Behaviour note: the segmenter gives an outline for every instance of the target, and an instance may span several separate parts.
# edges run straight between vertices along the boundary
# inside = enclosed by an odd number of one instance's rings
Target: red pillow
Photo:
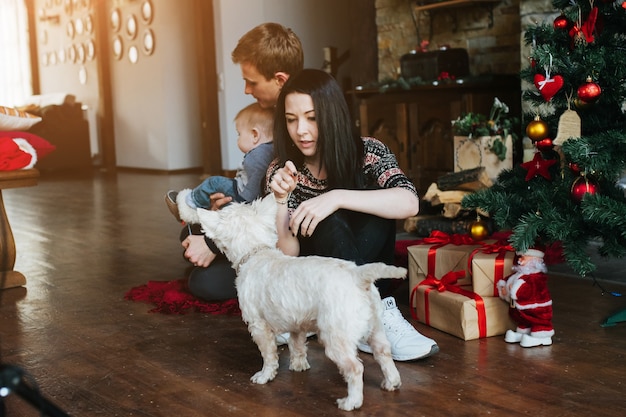
[[[37,153],[37,159],[39,160],[47,155],[57,148],[46,140],[32,133],[19,131],[0,131],[0,137],[8,137],[12,139],[17,138],[22,138],[29,142],[35,149]]]

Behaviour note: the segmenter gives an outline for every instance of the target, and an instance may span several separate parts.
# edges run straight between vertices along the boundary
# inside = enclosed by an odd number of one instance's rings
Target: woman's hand
[[[220,209],[225,205],[232,201],[232,197],[226,195],[222,193],[214,193],[209,196],[209,197],[211,201],[211,207],[210,205],[211,210],[215,211]]]
[[[293,213],[291,217],[289,225],[291,230],[295,232],[299,230],[302,236],[311,236],[314,232],[318,224],[340,208],[338,199],[340,196],[336,189],[328,192],[315,197],[301,203]]]
[[[203,235],[189,235],[182,242],[182,246],[186,249],[184,255],[193,265],[201,267],[208,267],[217,255],[210,250],[207,245]]]
[[[292,161],[287,161],[284,167],[277,170],[273,176],[270,183],[270,187],[276,199],[282,199],[287,198],[290,193],[296,188],[297,182],[297,170]]]

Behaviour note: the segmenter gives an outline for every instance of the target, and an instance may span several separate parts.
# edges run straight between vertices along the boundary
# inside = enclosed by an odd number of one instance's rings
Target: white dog
[[[383,389],[391,391],[400,387],[401,379],[390,353],[390,345],[384,333],[381,318],[382,302],[374,282],[379,278],[405,278],[407,269],[376,263],[357,266],[354,262],[319,256],[299,257],[287,256],[277,249],[276,202],[272,194],[250,204],[234,203],[218,211],[197,210],[204,231],[226,255],[237,271],[236,285],[242,317],[263,357],[263,368],[250,379],[253,383],[264,384],[274,379],[279,365],[275,335],[289,331],[290,371],[304,371],[310,368],[306,355],[306,332],[315,332],[325,348],[325,353],[338,367],[348,386],[348,397],[336,400],[340,409],[351,410],[361,407],[363,400],[363,365],[357,354],[357,345],[360,339],[367,339],[375,359],[382,369],[384,379],[381,385]]]

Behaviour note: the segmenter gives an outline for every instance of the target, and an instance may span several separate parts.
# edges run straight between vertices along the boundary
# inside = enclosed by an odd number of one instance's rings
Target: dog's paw
[[[301,372],[310,369],[310,365],[306,357],[302,358],[292,358],[290,361],[290,365],[289,369],[292,371]]]
[[[265,384],[270,381],[273,380],[277,373],[277,371],[275,370],[261,370],[252,376],[251,379],[252,382],[258,384]]]
[[[401,385],[401,381],[399,377],[396,379],[384,379],[381,384],[381,388],[384,390],[389,391],[393,391],[399,389]]]
[[[363,398],[352,398],[349,396],[337,400],[338,408],[345,411],[352,411],[352,410],[360,408],[362,405]]]

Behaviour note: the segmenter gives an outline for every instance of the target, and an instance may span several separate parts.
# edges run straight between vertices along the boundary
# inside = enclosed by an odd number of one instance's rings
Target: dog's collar
[[[253,249],[242,257],[240,261],[235,265],[235,269],[238,276],[241,266],[244,264],[254,255],[258,254],[264,250],[273,249],[267,246],[260,246]]]

